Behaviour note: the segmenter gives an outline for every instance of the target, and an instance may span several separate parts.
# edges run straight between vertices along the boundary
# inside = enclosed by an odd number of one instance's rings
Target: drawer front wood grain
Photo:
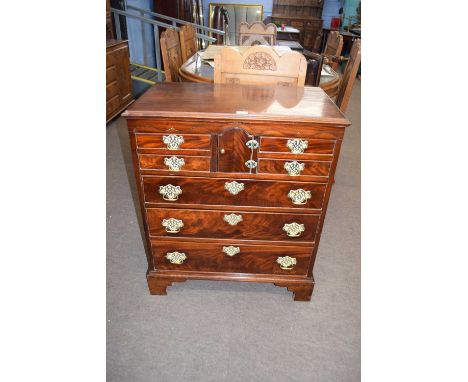
[[[300,275],[306,275],[312,252],[313,247],[271,246],[246,245],[242,243],[233,242],[228,244],[207,243],[203,243],[196,245],[192,242],[189,243],[180,241],[174,242],[167,242],[159,241],[151,241],[151,248],[156,269],[165,270],[196,271],[263,274]],[[279,257],[285,256],[290,256],[296,260],[296,264],[289,270],[283,270],[276,261]],[[181,264],[173,264],[166,257],[167,253],[172,253],[174,252],[184,253],[186,258]],[[227,255],[222,249],[228,246],[232,246],[238,248],[239,252],[232,256]]]
[[[112,65],[106,69],[106,85],[110,84],[111,82],[116,81],[117,78],[116,73],[116,69],[114,65]]]
[[[277,174],[288,175],[288,172],[285,168],[285,164],[295,161],[295,159],[283,160],[272,159],[268,159],[260,158],[258,165],[258,174]],[[331,167],[331,162],[307,161],[308,160],[297,159],[296,161],[304,165],[304,169],[300,171],[300,176],[329,176]],[[298,176],[292,176],[293,178]]]
[[[179,171],[210,172],[210,157],[181,156],[179,155],[161,155],[141,154],[138,156],[140,164],[140,168],[144,170],[159,170],[163,171],[178,172],[175,170],[171,169],[169,165],[165,163],[165,159],[169,160],[174,157],[178,159],[183,159],[183,163],[180,167]]]
[[[284,182],[248,180],[228,178],[215,179],[211,178],[197,178],[144,176],[143,183],[145,202],[150,203],[166,203],[237,206],[283,207],[298,208],[308,208],[321,209],[326,188],[326,183]],[[182,193],[178,196],[176,201],[168,201],[163,199],[163,194],[159,193],[160,188],[168,185],[179,186]],[[288,196],[291,191],[300,189],[310,192],[310,198],[306,200],[304,204],[294,204],[292,197]]]
[[[303,214],[262,213],[248,212],[236,212],[235,210],[223,211],[172,209],[148,208],[147,213],[150,236],[188,237],[195,238],[215,238],[250,240],[265,240],[299,241],[314,241],[320,215]],[[162,223],[164,219],[175,219],[183,221],[183,226],[178,233],[168,233]],[[293,223],[303,224],[305,229],[298,237],[290,237],[283,229],[284,225]],[[236,224],[232,225],[225,221],[225,217],[233,214],[241,217],[241,221]]]
[[[108,101],[112,98],[119,95],[119,92],[118,83],[115,81],[106,85],[106,101]]]
[[[139,152],[152,152],[156,153],[161,152],[165,154],[170,153],[179,153],[183,154],[185,150],[192,150],[200,152],[200,155],[206,155],[205,152],[209,154],[211,149],[211,139],[210,135],[182,134],[173,134],[183,138],[183,142],[179,145],[179,149],[175,150],[169,150],[167,145],[163,140],[165,136],[169,136],[171,134],[155,133],[153,134],[136,134],[136,145]]]
[[[335,141],[331,140],[310,139],[304,138],[282,138],[260,137],[259,157],[264,157],[269,155],[267,154],[278,153],[287,153],[293,155],[290,148],[287,147],[288,140],[300,139],[307,142],[307,148],[305,148],[303,154],[295,154],[298,155],[303,155],[305,158],[309,155],[322,156],[327,159],[333,157]]]

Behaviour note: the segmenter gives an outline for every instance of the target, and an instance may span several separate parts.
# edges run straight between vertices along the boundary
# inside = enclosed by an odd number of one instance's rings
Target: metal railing
[[[160,43],[159,27],[170,28],[177,30],[177,31],[181,29],[176,24],[188,25],[192,25],[196,27],[197,31],[196,36],[204,41],[215,42],[218,40],[203,33],[197,33],[200,31],[205,32],[209,32],[220,35],[225,35],[224,31],[211,28],[171,17],[140,8],[131,5],[127,5],[127,11],[111,8],[111,12],[114,18],[114,23],[116,31],[116,35],[117,39],[121,39],[122,33],[121,34],[120,16],[135,19],[151,25],[153,27],[155,55],[156,61],[156,68],[158,71],[158,81],[162,81],[162,75],[161,71],[162,69]],[[151,18],[145,17],[145,14],[150,15],[156,18],[169,21],[171,24]],[[140,12],[139,16],[129,12],[130,9]]]

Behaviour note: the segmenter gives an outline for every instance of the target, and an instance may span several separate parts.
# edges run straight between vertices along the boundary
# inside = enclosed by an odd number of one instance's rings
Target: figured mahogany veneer
[[[147,278],[151,294],[165,295],[168,286],[191,279],[267,282],[289,289],[297,301],[309,301],[314,285],[312,272],[345,128],[349,123],[325,93],[320,88],[296,88],[276,86],[216,85],[197,83],[163,83],[151,88],[125,112],[132,146],[133,160],[147,244],[148,271]],[[284,166],[303,166],[300,173],[289,172]]]
[[[165,204],[202,205],[206,207],[218,206],[276,207],[316,209],[320,210],[323,205],[326,187],[326,183],[294,182],[279,182],[275,181],[228,178],[215,179],[211,178],[192,178],[176,176],[169,179],[164,176],[142,176],[143,186],[146,204]],[[164,200],[163,195],[159,193],[160,188],[169,185],[180,186],[182,192],[176,201],[170,201]],[[300,205],[294,204],[292,200],[288,195],[291,190],[303,189],[310,192],[310,198]],[[243,189],[233,196],[226,188],[226,183],[230,184],[233,180],[243,185]]]
[[[194,246],[193,243],[184,243],[176,241],[170,241],[152,240],[151,245],[155,269],[167,270],[242,273],[247,274],[257,273],[262,274],[299,275],[306,276],[310,261],[312,248],[310,247],[276,246],[269,248],[264,246],[254,245],[249,245],[241,242],[217,243],[204,243],[198,246]],[[282,269],[277,265],[276,260],[279,256],[289,256],[295,256],[298,264],[290,270],[286,270]],[[166,254],[174,251],[178,251],[186,254],[186,260],[181,264],[173,264],[166,258]],[[237,247],[240,253],[230,256],[223,251],[223,248],[229,246]]]
[[[254,212],[220,211],[177,209],[163,209],[147,208],[147,215],[149,235],[154,236],[203,238],[232,239],[267,241],[284,241],[293,244],[297,241],[314,243],[319,217],[319,215],[303,214],[258,213]],[[184,225],[178,233],[168,233],[162,225],[162,220],[171,218],[181,220]],[[283,229],[284,224],[295,223],[304,224],[306,230],[296,237],[289,237]],[[233,226],[224,220],[224,216],[232,214],[242,217],[242,221]]]

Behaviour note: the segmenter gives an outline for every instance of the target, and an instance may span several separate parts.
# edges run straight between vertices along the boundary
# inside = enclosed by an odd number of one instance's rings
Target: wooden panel
[[[119,96],[119,89],[117,81],[114,81],[106,85],[106,101],[107,101],[116,96]]]
[[[266,85],[295,86],[303,87],[305,79],[307,64],[303,55],[298,52],[293,51],[285,53],[280,56],[271,46],[255,45],[244,51],[240,52],[233,48],[228,47],[221,49],[215,58],[214,83],[219,84],[223,83],[236,84]]]
[[[227,244],[182,242],[180,241],[173,242],[169,241],[151,240],[152,253],[154,257],[156,269],[167,270],[194,271],[248,273],[289,275],[306,275],[310,261],[313,247],[273,246],[266,246],[250,245],[235,242]],[[276,261],[279,256],[289,256],[295,258],[297,263],[291,270],[283,270]],[[168,252],[174,252],[185,253],[187,259],[181,264],[173,264],[165,257]],[[240,252],[231,257],[223,252],[223,247],[231,245],[239,248]]]
[[[326,184],[320,183],[282,182],[253,180],[234,178],[215,179],[211,178],[164,177],[160,176],[143,176],[143,185],[145,202],[149,203],[186,204],[193,205],[197,204],[206,205],[279,207],[302,208],[309,208],[318,209],[322,208]],[[165,201],[159,191],[159,187],[169,185],[181,187],[182,193],[175,202]],[[311,192],[311,198],[303,205],[293,204],[292,199],[288,197],[289,191],[301,189]],[[243,184],[243,189],[234,195],[225,189],[225,184],[235,181]]]
[[[264,173],[275,174],[283,174],[287,175],[288,173],[284,166],[286,162],[291,162],[294,160],[287,160],[265,159],[260,158],[258,166],[258,173],[260,174]],[[300,175],[306,175],[327,176],[330,174],[331,162],[327,162],[309,161],[300,159],[302,160],[298,160],[299,163],[304,163],[304,170],[301,171]]]
[[[248,134],[245,130],[237,128],[235,128],[225,130],[220,134],[218,136],[218,172],[226,172],[247,173],[251,170],[244,164],[251,158],[251,150],[246,145],[250,138]]]
[[[158,170],[171,171],[169,167],[164,163],[164,159],[172,157],[172,155],[163,155],[139,154],[140,169],[153,169]],[[183,158],[185,163],[181,166],[180,171],[187,171],[206,172],[210,172],[210,157],[204,157],[180,156],[180,155],[176,158]]]
[[[182,62],[187,61],[191,56],[195,54],[197,50],[196,45],[196,28],[192,25],[182,25],[180,28],[180,41],[182,58]]]
[[[166,82],[176,82],[180,81],[180,77],[178,73],[179,69],[183,62],[181,50],[180,46],[179,35],[177,31],[173,29],[166,29],[161,35],[160,41],[161,49],[161,54],[163,58],[164,67],[166,79]],[[180,99],[179,102],[183,102],[183,99]]]
[[[117,78],[115,66],[111,66],[106,69],[106,85],[114,81],[116,81]]]
[[[307,141],[308,147],[304,151],[303,156],[312,155],[321,155],[329,157],[333,155],[335,145],[335,141],[331,140],[308,139],[304,138],[300,138],[300,139]],[[290,138],[281,138],[265,137],[261,137],[260,139],[259,157],[263,157],[260,153],[291,153],[291,150],[287,147],[287,143],[289,139],[296,139],[292,137]]]
[[[183,209],[185,210],[150,208],[146,209],[148,220],[149,231],[151,236],[185,237],[206,238],[216,238],[227,239],[289,241],[301,241],[314,242],[319,218],[319,215],[305,214],[253,213],[255,212],[218,211]],[[182,220],[184,225],[181,229],[179,233],[167,233],[165,229],[162,225],[162,220],[171,218]],[[283,225],[295,222],[305,225],[305,230],[299,237],[289,237],[283,229]],[[224,221],[224,216],[232,214],[242,215],[242,221],[235,225],[231,225]]]

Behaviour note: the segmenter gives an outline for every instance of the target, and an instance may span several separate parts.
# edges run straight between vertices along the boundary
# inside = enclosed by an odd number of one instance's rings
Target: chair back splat
[[[353,43],[348,61],[341,80],[337,96],[335,102],[340,109],[343,113],[346,111],[351,94],[354,83],[359,67],[361,60],[361,39],[356,39]]]
[[[166,79],[166,82],[181,82],[181,79],[179,75],[179,69],[183,63],[182,58],[179,36],[178,32],[174,29],[167,29],[161,34],[160,43]]]
[[[260,85],[271,84],[286,86],[304,86],[307,67],[307,63],[305,57],[298,52],[292,51],[284,53],[280,56],[274,47],[257,45],[249,48],[242,53],[231,47],[226,47],[220,50],[215,60],[214,83],[221,83],[244,84],[256,84]]]

